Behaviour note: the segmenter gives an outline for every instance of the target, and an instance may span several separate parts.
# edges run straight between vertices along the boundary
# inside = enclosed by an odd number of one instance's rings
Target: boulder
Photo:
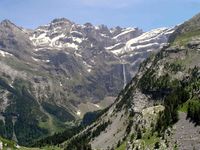
[[[194,40],[196,41],[192,41],[187,44],[188,48],[195,49],[193,48],[197,48],[200,44],[200,41],[198,40],[199,41]]]

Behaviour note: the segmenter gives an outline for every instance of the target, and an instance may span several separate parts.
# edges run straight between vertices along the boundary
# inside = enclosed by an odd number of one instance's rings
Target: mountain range
[[[160,51],[163,46],[166,46],[169,37],[177,27],[171,28],[160,28],[145,32],[138,28],[120,28],[122,27],[109,28],[104,25],[95,26],[90,23],[86,23],[82,25],[77,24],[64,18],[56,19],[46,25],[40,26],[34,30],[19,27],[8,20],[5,20],[0,23],[0,110],[0,133],[3,137],[17,141],[19,144],[28,145],[30,141],[36,140],[42,137],[63,131],[68,127],[73,125],[88,112],[103,109],[112,104],[120,91],[126,86],[136,74],[141,63],[149,56]]]

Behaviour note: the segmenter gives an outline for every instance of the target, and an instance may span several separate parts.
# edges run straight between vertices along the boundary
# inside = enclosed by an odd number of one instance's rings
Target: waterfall
[[[123,87],[124,89],[127,83],[126,74],[126,70],[124,62],[122,65],[124,66],[122,66],[123,68],[123,75],[124,85]]]
[[[126,73],[126,69],[125,66],[126,68],[125,63],[125,58],[124,60],[122,55],[122,59],[121,57],[120,62],[122,63],[123,73],[123,81],[124,83],[123,88],[125,88],[127,83]],[[126,46],[124,47],[123,47],[122,51],[123,53],[126,52],[127,48]]]

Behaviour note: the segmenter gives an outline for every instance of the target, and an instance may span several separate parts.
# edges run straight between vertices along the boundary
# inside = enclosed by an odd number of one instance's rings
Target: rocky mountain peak
[[[65,18],[56,18],[58,19],[54,19],[49,25],[49,29],[52,30],[54,30],[55,28],[55,30],[59,28],[64,29],[65,29],[69,30],[72,26],[74,23],[69,20]]]
[[[50,26],[58,27],[59,26],[63,27],[66,26],[71,26],[73,23],[69,20],[65,18],[57,18],[53,20],[50,24]]]
[[[14,25],[13,24],[10,20],[7,19],[3,20],[0,24],[3,25],[12,25],[10,24]]]
[[[170,36],[169,41],[169,42],[178,44],[179,45],[183,45],[185,44],[190,40],[198,37],[200,33],[200,14],[198,14],[196,15],[190,19],[179,26],[177,26],[177,30]]]
[[[197,26],[200,26],[200,13],[196,15],[188,21],[185,23],[189,23]]]
[[[57,18],[53,20],[52,23],[64,22],[67,23],[72,23],[69,19],[65,18]]]
[[[1,27],[9,29],[16,29],[23,30],[17,26],[9,20],[8,19],[4,19],[6,20],[3,20],[0,24]]]

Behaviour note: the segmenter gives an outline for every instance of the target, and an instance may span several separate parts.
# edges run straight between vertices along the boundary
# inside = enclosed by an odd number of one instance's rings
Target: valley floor
[[[18,150],[62,150],[62,149],[55,147],[46,147],[42,148],[21,148]]]

